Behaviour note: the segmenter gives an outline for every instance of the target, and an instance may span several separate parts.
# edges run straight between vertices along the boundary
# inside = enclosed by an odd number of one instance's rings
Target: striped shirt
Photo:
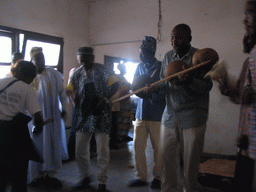
[[[171,83],[166,81],[165,85],[166,89],[166,106],[162,118],[162,124],[167,127],[173,128],[176,122],[178,122],[179,128],[183,129],[200,126],[206,123],[208,118],[209,102],[209,93],[213,85],[210,78],[200,78],[205,74],[198,70],[197,76],[195,72],[192,78],[190,84],[186,85],[175,85]],[[163,80],[166,66],[173,61],[178,60],[184,61],[189,67],[193,66],[192,62],[192,58],[194,54],[198,49],[191,47],[187,54],[185,54],[181,59],[174,49],[168,52],[167,52],[164,57],[160,74],[160,76]]]
[[[245,134],[249,136],[249,142],[248,153],[250,157],[251,158],[255,160],[256,160],[256,101],[256,94],[254,94],[253,94],[252,98],[252,102],[249,104],[241,104],[240,115],[239,124],[238,135]],[[255,93],[256,87],[256,45],[252,50],[250,54],[248,67],[247,68],[243,87],[247,87],[245,86],[251,85]]]

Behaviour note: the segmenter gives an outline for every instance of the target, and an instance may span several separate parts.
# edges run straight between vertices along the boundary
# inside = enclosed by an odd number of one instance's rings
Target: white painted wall
[[[247,55],[242,52],[242,40],[244,32],[243,21],[243,13],[244,1],[236,0],[178,0],[161,0],[162,6],[162,40],[158,45],[156,56],[158,59],[162,59],[164,54],[171,49],[170,40],[170,33],[173,27],[180,23],[186,23],[191,27],[193,36],[192,45],[198,48],[212,47],[219,53],[221,59],[226,59],[230,74],[235,77],[239,76],[241,66]],[[90,27],[89,44],[94,45],[97,62],[103,63],[104,55],[114,56],[139,61],[139,47],[144,35],[148,35],[157,37],[158,9],[158,0],[98,0],[90,2]],[[239,112],[239,106],[233,104],[226,98],[220,94],[216,83],[211,92],[209,120],[206,134],[204,152],[216,153],[228,155],[236,155],[235,142],[238,124]]]

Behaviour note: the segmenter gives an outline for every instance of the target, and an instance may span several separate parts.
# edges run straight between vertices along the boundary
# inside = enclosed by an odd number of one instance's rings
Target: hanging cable
[[[161,40],[161,35],[162,21],[161,5],[161,0],[158,0],[159,6],[159,14],[158,27],[157,42],[158,44]]]

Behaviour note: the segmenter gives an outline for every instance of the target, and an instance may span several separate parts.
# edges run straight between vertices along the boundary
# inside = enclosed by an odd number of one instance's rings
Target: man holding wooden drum
[[[136,169],[136,176],[137,178],[129,182],[128,186],[133,187],[143,186],[147,185],[147,169],[146,156],[145,152],[147,145],[148,136],[150,136],[152,147],[154,151],[154,161],[153,174],[154,178],[151,184],[151,188],[160,188],[161,184],[160,179],[160,171],[159,148],[160,131],[162,114],[165,106],[165,102],[164,93],[159,92],[148,95],[146,93],[139,96],[143,98],[139,98],[136,111],[136,119],[134,131],[134,146]],[[145,36],[140,47],[140,62],[135,72],[134,79],[132,87],[140,87],[134,84],[148,84],[148,82],[142,82],[148,79],[152,82],[158,81],[161,64],[155,57],[156,47],[156,39],[153,37]],[[139,78],[139,82],[135,80]],[[147,76],[148,78],[143,78]]]
[[[163,161],[162,182],[162,192],[182,192],[185,187],[187,192],[196,192],[198,189],[198,184],[197,180],[199,163],[200,163],[200,155],[203,151],[204,139],[206,127],[206,123],[208,118],[209,100],[209,93],[212,87],[212,82],[210,77],[204,78],[205,72],[199,69],[192,72],[180,75],[175,80],[165,81],[166,99],[166,106],[162,118],[162,130],[161,134]],[[160,74],[162,80],[165,76],[165,75],[172,72],[166,70],[175,70],[177,67],[166,67],[172,62],[177,60],[182,66],[180,70],[193,66],[192,60],[194,53],[198,50],[190,45],[192,39],[190,26],[183,24],[179,24],[172,29],[171,36],[171,44],[173,49],[166,53],[164,57]]]

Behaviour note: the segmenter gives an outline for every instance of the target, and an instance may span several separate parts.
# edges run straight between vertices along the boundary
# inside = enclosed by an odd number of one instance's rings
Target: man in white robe
[[[66,140],[65,126],[64,122],[62,118],[64,117],[67,105],[67,99],[63,82],[63,78],[61,73],[56,70],[52,68],[46,68],[45,65],[44,55],[41,48],[36,47],[31,49],[31,59],[34,64],[37,68],[37,76],[32,84],[33,88],[37,91],[38,99],[41,106],[42,112],[44,118],[52,118],[52,122],[46,125],[42,133],[37,135],[32,134],[32,138],[43,157],[44,162],[43,164],[37,163],[30,161],[28,173],[28,183],[33,187],[37,187],[41,185],[45,185],[49,187],[56,188],[62,187],[62,184],[56,177],[57,170],[62,167],[62,160],[68,159],[68,156]]]

